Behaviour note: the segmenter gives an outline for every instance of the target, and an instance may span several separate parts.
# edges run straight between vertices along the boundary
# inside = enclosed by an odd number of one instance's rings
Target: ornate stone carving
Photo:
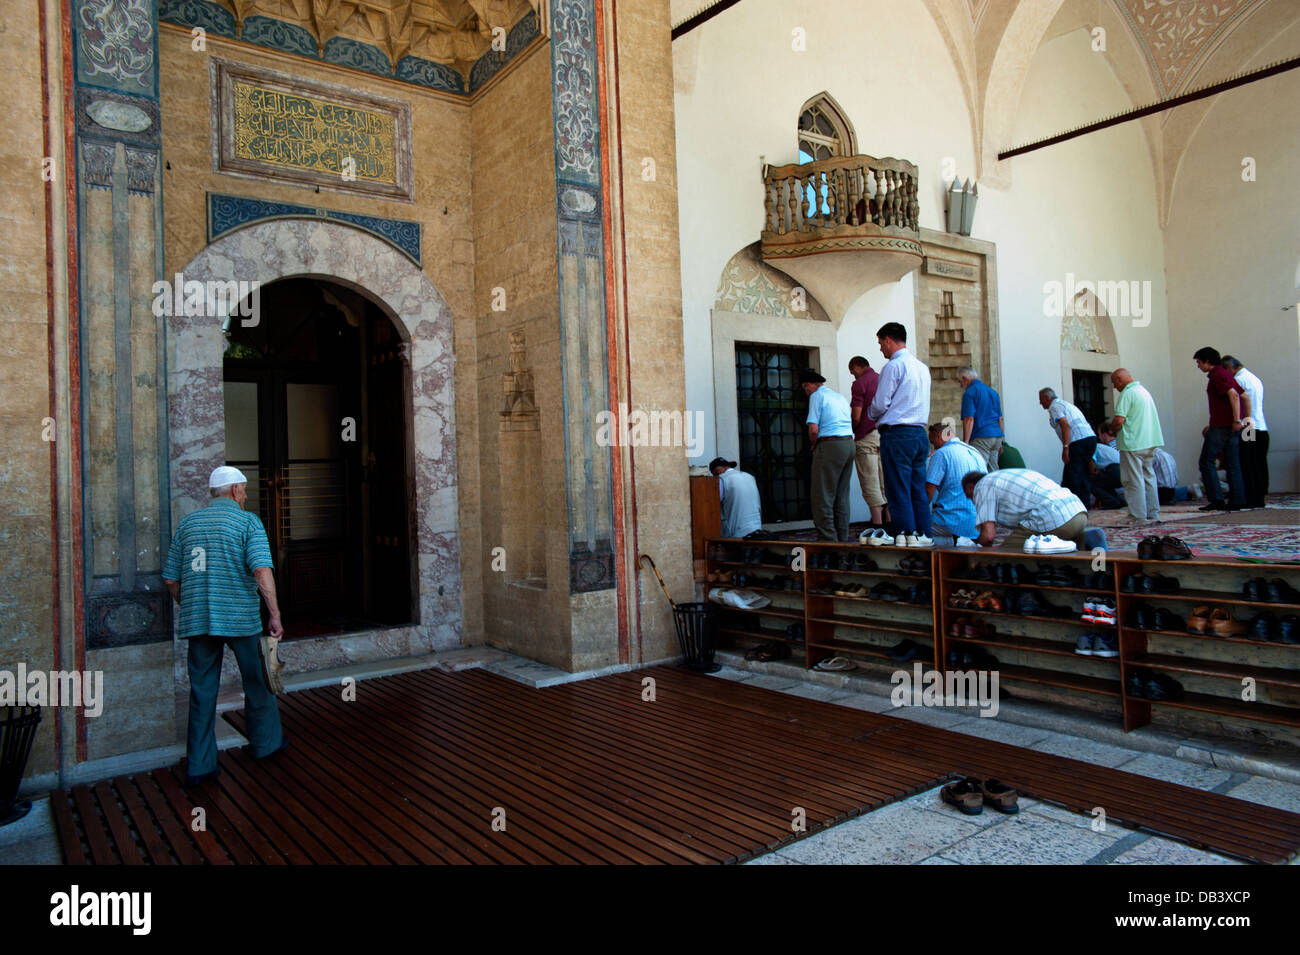
[[[151,94],[154,90],[154,58],[155,32],[153,14],[149,0],[82,0],[77,12],[78,34],[78,72],[80,81],[98,85],[108,85],[124,91]]]
[[[91,187],[111,188],[115,148],[112,144],[87,141],[81,141],[82,169],[86,184]]]
[[[127,148],[125,152],[128,191],[145,194],[152,194],[155,189],[158,155],[156,151]]]
[[[721,276],[714,305],[717,310],[803,320],[829,321],[819,303],[805,292],[804,297],[805,310],[795,310],[797,284],[785,274],[766,264],[760,259],[757,243],[740,250],[728,263]]]
[[[537,428],[539,414],[535,401],[533,377],[527,363],[526,337],[522,331],[511,331],[509,338],[509,361],[511,370],[503,375],[503,403],[501,411],[502,425],[530,423],[533,428]]]

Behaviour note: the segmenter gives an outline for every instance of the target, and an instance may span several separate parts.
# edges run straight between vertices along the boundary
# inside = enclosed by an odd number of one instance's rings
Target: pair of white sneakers
[[[910,534],[889,535],[883,528],[869,528],[861,533],[859,537],[859,543],[875,546],[891,545],[901,547],[921,547],[928,548],[933,546],[933,538],[914,532]]]
[[[1027,539],[1023,548],[1024,552],[1046,554],[1075,552],[1077,548],[1076,544],[1072,541],[1063,540],[1051,534],[1034,534]]]

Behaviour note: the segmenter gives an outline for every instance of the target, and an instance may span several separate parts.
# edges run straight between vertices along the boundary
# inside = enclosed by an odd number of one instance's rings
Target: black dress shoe
[[[1147,630],[1154,629],[1154,613],[1150,607],[1144,604],[1140,604],[1133,609],[1132,617],[1134,626],[1138,629]]]
[[[1164,561],[1190,559],[1193,555],[1191,548],[1182,540],[1174,536],[1161,537],[1157,549],[1157,558]]]
[[[1248,635],[1250,639],[1262,642],[1268,642],[1278,638],[1279,626],[1276,616],[1268,611],[1257,615],[1250,621]]]
[[[1278,641],[1284,644],[1291,645],[1300,644],[1300,617],[1294,614],[1290,614],[1281,618],[1278,625]]]
[[[1157,608],[1152,621],[1156,630],[1161,630],[1181,632],[1185,632],[1186,622],[1182,617],[1164,608]]]
[[[903,598],[904,594],[903,590],[898,586],[890,582],[882,582],[871,588],[869,596],[874,599],[893,602],[899,601]]]
[[[1151,594],[1156,592],[1156,578],[1152,575],[1143,575],[1140,579],[1139,583],[1141,592],[1145,594]]]
[[[1183,697],[1183,689],[1180,683],[1163,673],[1154,672],[1147,684],[1148,693],[1147,698],[1154,700],[1164,700],[1181,701]]]
[[[1269,602],[1296,603],[1300,601],[1300,595],[1288,584],[1280,578],[1274,578],[1266,582],[1265,599]]]
[[[1243,599],[1254,601],[1261,601],[1265,599],[1265,595],[1267,588],[1267,582],[1262,578],[1251,578],[1244,583],[1242,587],[1242,595]]]
[[[1222,500],[1218,501],[1211,501],[1204,505],[1198,508],[1198,511],[1204,512],[1217,511],[1227,511],[1231,508]]]
[[[1126,593],[1136,593],[1141,592],[1142,588],[1141,584],[1142,580],[1142,575],[1136,574],[1129,574],[1124,577],[1121,586],[1121,590]]]
[[[1181,589],[1181,585],[1178,579],[1174,577],[1165,575],[1156,575],[1156,592],[1163,594],[1174,594],[1179,593]]]
[[[886,651],[888,656],[896,662],[908,662],[928,654],[928,648],[920,645],[909,639],[905,639],[895,646]]]

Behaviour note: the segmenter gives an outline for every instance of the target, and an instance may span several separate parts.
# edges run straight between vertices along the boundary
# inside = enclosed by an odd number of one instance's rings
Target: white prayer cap
[[[221,466],[212,471],[209,482],[209,488],[218,488],[236,484],[247,484],[247,479],[243,473],[234,467],[226,466]]]

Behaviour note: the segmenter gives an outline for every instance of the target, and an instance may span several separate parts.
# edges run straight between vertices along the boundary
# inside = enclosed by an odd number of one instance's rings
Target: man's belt
[[[890,424],[888,425],[877,425],[877,430],[886,431],[901,428],[925,428],[925,424]]]
[[[851,440],[854,439],[852,435],[846,435],[842,436],[819,436],[817,441]]]

